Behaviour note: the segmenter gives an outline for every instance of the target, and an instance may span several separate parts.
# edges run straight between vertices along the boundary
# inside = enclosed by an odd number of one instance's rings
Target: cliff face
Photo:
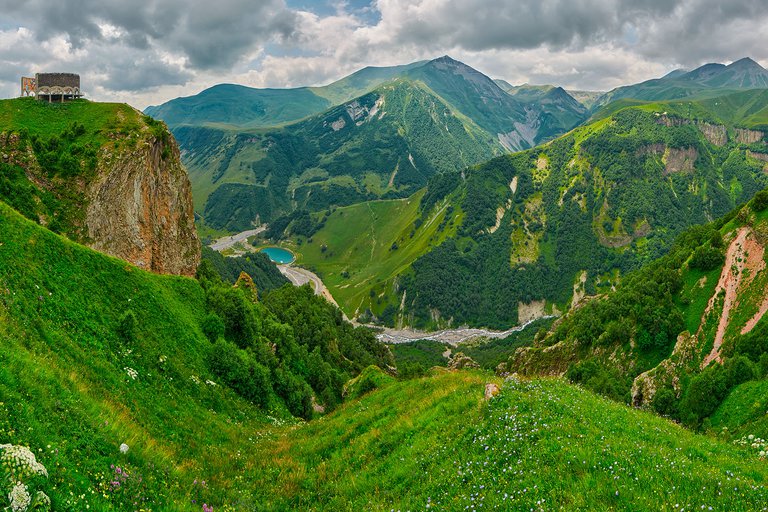
[[[195,227],[190,183],[175,140],[166,127],[126,105],[85,102],[74,102],[53,108],[35,101],[5,100],[0,105],[0,198],[28,217],[51,229],[91,248],[125,260],[152,272],[192,276],[200,260],[200,244]],[[24,115],[33,120],[45,118],[45,125],[29,123]],[[15,114],[4,116],[4,109]]]
[[[178,146],[172,136],[164,140],[151,135],[138,142],[133,149],[111,152],[106,150],[99,162],[97,179],[90,183],[87,192],[86,224],[92,248],[124,259],[152,272],[186,275],[193,275],[200,261],[200,245],[194,223],[194,215],[190,183],[187,174],[180,161]]]

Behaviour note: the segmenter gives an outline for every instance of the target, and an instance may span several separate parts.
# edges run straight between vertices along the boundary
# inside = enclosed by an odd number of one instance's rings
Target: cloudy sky
[[[386,66],[449,55],[495,78],[503,78],[513,83],[551,83],[577,89],[603,90],[659,76],[678,67],[691,68],[707,62],[730,62],[747,55],[768,67],[768,47],[764,39],[768,25],[768,0],[240,0],[0,0],[0,97],[17,96],[20,76],[46,71],[68,71],[81,73],[83,88],[89,98],[102,101],[125,101],[139,108],[195,93],[216,83],[230,82],[259,87],[284,87],[325,84],[367,65]]]

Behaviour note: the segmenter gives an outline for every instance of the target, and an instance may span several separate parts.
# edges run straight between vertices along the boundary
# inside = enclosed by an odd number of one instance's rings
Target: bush
[[[209,364],[211,371],[242,397],[261,407],[268,407],[273,392],[269,370],[252,359],[246,351],[240,349],[233,343],[220,339],[215,344],[209,356]]]
[[[120,317],[116,331],[118,335],[123,342],[130,342],[135,340],[136,335],[138,328],[138,322],[134,312],[130,308]]]
[[[217,315],[213,313],[209,313],[203,321],[202,326],[202,330],[205,335],[211,342],[215,342],[220,338],[224,336],[225,328],[224,321]]]
[[[651,403],[652,407],[658,414],[669,417],[677,417],[679,412],[678,407],[678,400],[673,390],[669,388],[663,388],[658,390]]]
[[[688,387],[680,403],[680,417],[690,427],[699,427],[703,419],[711,415],[717,408],[725,397],[728,391],[726,373],[720,365],[715,364],[708,367],[699,374],[692,378]]]
[[[761,212],[768,208],[768,190],[762,190],[755,195],[752,201],[752,209],[757,212]]]
[[[745,382],[756,379],[758,375],[757,369],[753,363],[745,356],[737,356],[729,359],[725,365],[727,384],[728,388],[731,389]]]
[[[312,400],[312,392],[309,386],[302,380],[283,368],[277,368],[275,371],[275,383],[274,387],[276,392],[284,401],[291,414],[306,419],[311,419],[313,413]]]
[[[724,263],[724,256],[722,251],[714,247],[701,246],[695,250],[689,264],[690,268],[706,271],[712,270],[718,267]]]

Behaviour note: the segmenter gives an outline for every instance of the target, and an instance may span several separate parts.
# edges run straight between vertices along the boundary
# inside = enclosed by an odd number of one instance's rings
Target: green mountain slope
[[[721,95],[730,90],[768,88],[768,71],[750,58],[744,58],[728,65],[718,64],[707,64],[689,72],[675,71],[659,79],[655,79],[633,85],[620,87],[608,92],[596,101],[593,109],[599,108],[619,99],[626,98],[652,101],[682,99],[692,97],[711,97]]]
[[[156,275],[70,242],[29,221],[0,202],[0,434],[1,444],[32,446],[40,461],[48,468],[49,478],[42,483],[53,501],[53,510],[104,510],[123,510],[137,506],[154,509],[200,510],[200,495],[213,502],[235,504],[235,508],[255,506],[251,500],[230,486],[240,451],[249,449],[247,439],[270,423],[294,422],[291,415],[312,417],[313,399],[331,409],[340,403],[343,383],[369,365],[391,365],[391,358],[367,330],[353,329],[330,304],[314,296],[309,288],[285,287],[256,297],[248,279],[240,279],[236,287],[221,283],[210,267],[201,266],[201,282],[187,278]],[[215,491],[205,491],[192,482],[206,480]],[[126,481],[116,472],[116,466],[129,473]],[[117,449],[124,442],[130,447],[126,455]],[[1,500],[8,495],[3,474]]]
[[[428,327],[468,324],[505,328],[544,314],[555,314],[576,304],[583,295],[609,289],[619,281],[621,275],[668,252],[676,235],[691,225],[719,217],[767,185],[765,135],[761,131],[739,128],[707,109],[706,103],[666,103],[626,108],[537,149],[502,157],[463,172],[444,175],[430,182],[420,208],[424,219],[429,218],[439,203],[461,213],[444,242],[413,261],[397,279],[397,287],[362,304],[341,303],[347,312],[370,310],[389,324],[395,318],[411,318],[416,325]],[[728,98],[729,103],[759,107],[764,92],[758,91]],[[402,250],[409,242],[392,238],[377,241],[384,246],[396,243]],[[351,277],[365,267],[346,267]],[[324,256],[331,267],[334,256]],[[336,229],[326,223],[324,230]]]
[[[175,99],[160,105],[146,107],[145,113],[163,121],[172,128],[182,125],[226,125],[230,127],[249,128],[269,127],[294,122],[365,94],[379,85],[400,75],[409,68],[423,64],[418,62],[407,65],[386,67],[367,67],[326,86],[282,89],[260,89],[232,84],[219,84],[192,96]]]
[[[146,107],[145,113],[155,118],[164,120],[172,128],[179,125],[190,124],[234,125],[250,127],[271,126],[297,120],[321,111],[331,106],[331,101],[316,94],[308,88],[288,89],[256,89],[234,84],[220,84],[205,90],[194,96],[179,98],[158,106]]]
[[[617,399],[651,407],[660,413],[672,416],[691,426],[717,429],[727,427],[727,435],[768,435],[762,404],[768,371],[768,347],[764,341],[767,330],[768,290],[765,250],[768,227],[768,192],[761,190],[747,206],[743,206],[713,224],[690,229],[679,238],[670,254],[630,275],[615,292],[591,300],[556,324],[549,336],[540,338],[532,348],[520,349],[500,371],[531,373],[565,373],[573,380]]]
[[[208,128],[178,127],[175,132],[180,142],[191,177],[196,202],[208,226],[236,231],[247,229],[256,221],[268,222],[297,208],[316,210],[378,198],[404,197],[423,187],[431,176],[439,172],[457,170],[501,153],[503,148],[495,139],[471,121],[455,112],[422,83],[403,79],[382,86],[365,96],[283,129],[249,133],[220,131]]]
[[[309,268],[323,276],[323,282],[332,291],[334,298],[348,317],[366,316],[371,302],[378,305],[387,303],[384,296],[397,287],[398,276],[406,270],[412,262],[453,234],[461,214],[444,202],[425,219],[421,218],[419,208],[423,195],[421,191],[406,199],[378,201],[372,201],[334,209],[328,215],[318,214],[322,226],[308,238],[304,236],[292,238],[303,243],[294,250],[300,255],[297,264]],[[394,315],[397,311],[390,308],[387,314]],[[389,318],[390,322],[395,323],[394,318]]]

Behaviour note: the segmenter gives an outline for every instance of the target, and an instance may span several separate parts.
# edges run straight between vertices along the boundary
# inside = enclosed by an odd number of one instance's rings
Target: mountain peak
[[[726,67],[731,69],[735,68],[739,68],[748,69],[752,68],[761,70],[765,69],[758,63],[749,57],[745,57],[733,62]]]
[[[445,63],[464,64],[454,59],[448,55],[444,55],[442,56],[434,59],[430,62],[441,63]]]

